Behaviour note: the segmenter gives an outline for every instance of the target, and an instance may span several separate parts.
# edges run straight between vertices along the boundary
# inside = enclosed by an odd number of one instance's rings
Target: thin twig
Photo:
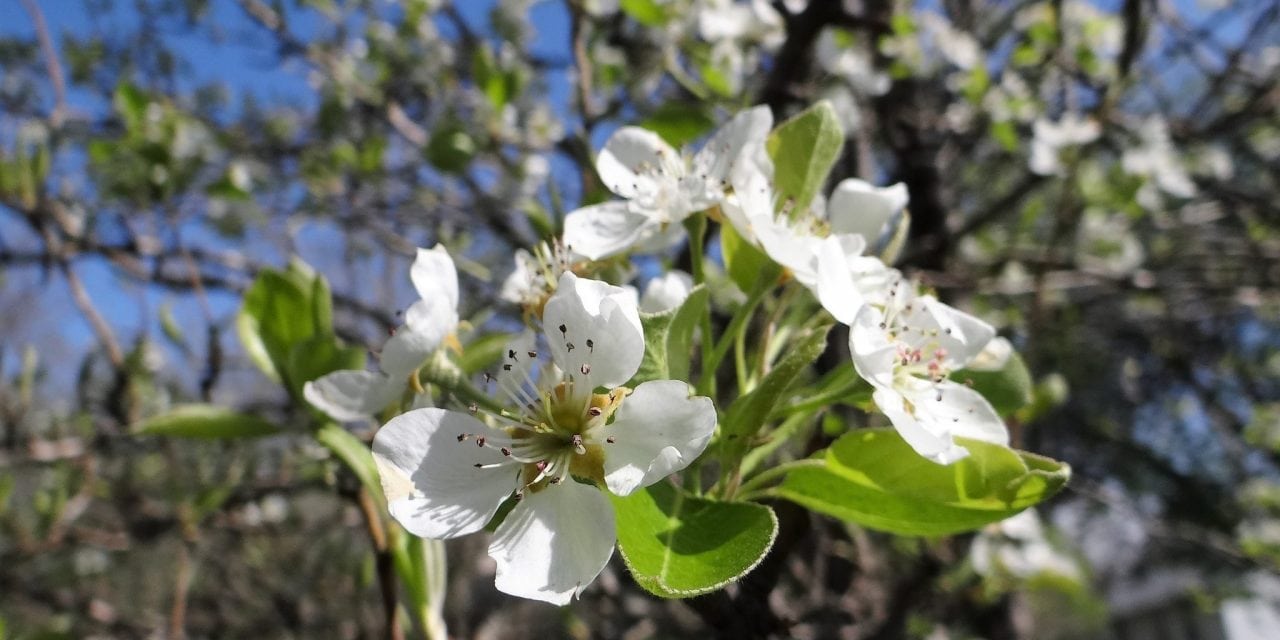
[[[21,0],[25,9],[30,15],[45,62],[46,70],[53,88],[55,100],[54,108],[49,118],[51,124],[55,129],[60,127],[66,111],[66,91],[65,78],[43,14],[38,4],[33,0]]]

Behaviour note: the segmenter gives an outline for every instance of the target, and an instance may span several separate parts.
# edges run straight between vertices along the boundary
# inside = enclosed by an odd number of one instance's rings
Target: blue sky
[[[185,91],[211,83],[222,84],[228,93],[227,105],[238,105],[244,95],[251,95],[265,104],[285,103],[313,109],[316,95],[307,82],[307,68],[296,62],[279,67],[270,49],[271,38],[245,15],[236,2],[217,0],[209,4],[209,16],[195,28],[173,29],[161,37],[186,63],[180,89]],[[44,274],[39,268],[11,269],[0,283],[1,302],[12,302],[20,297],[25,302],[4,312],[15,315],[3,325],[20,327],[0,339],[0,364],[7,375],[16,371],[24,344],[35,344],[48,365],[52,388],[62,388],[73,383],[78,356],[88,351],[97,340],[73,304],[62,277]],[[194,297],[141,286],[118,277],[104,260],[86,258],[76,261],[76,269],[101,312],[115,329],[121,345],[128,349],[141,332],[158,338],[157,309],[169,304],[180,324],[192,329],[192,345],[202,350],[204,320]],[[63,34],[79,36],[128,33],[138,25],[131,2],[119,2],[105,15],[91,18],[83,0],[48,0],[39,3],[61,57]],[[569,58],[568,13],[561,2],[540,2],[531,7],[530,17],[537,34],[532,49],[545,58],[565,60]],[[312,224],[301,234],[299,246],[303,258],[323,266],[328,249],[341,244],[341,234],[326,225]],[[0,2],[0,37],[33,38],[36,29],[21,2]],[[286,257],[268,245],[239,247],[200,229],[184,230],[188,241],[205,246],[240,249],[256,259],[282,264]],[[36,246],[36,238],[12,212],[0,211],[0,246],[15,249]],[[458,2],[457,6],[472,29],[484,35],[493,0]],[[302,10],[290,14],[290,29],[304,37],[332,27],[314,11]],[[68,95],[69,108],[80,113],[101,114],[111,106],[92,92],[72,89]],[[550,101],[558,109],[565,109],[570,98],[568,78],[564,72],[553,72],[546,78]],[[238,298],[230,294],[211,292],[209,300],[215,319],[226,319],[238,306]],[[63,156],[59,165],[78,175],[84,158]],[[335,289],[359,292],[350,282],[334,282]],[[224,348],[238,348],[233,334],[223,336]],[[399,12],[397,2],[385,2],[380,10]],[[452,27],[440,21],[442,31],[449,35]],[[0,123],[0,131],[14,127],[14,123]]]

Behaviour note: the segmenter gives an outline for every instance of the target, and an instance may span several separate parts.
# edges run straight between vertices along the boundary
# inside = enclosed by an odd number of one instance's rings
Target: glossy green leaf
[[[280,432],[275,425],[268,421],[256,416],[209,404],[188,404],[175,407],[166,413],[146,419],[133,428],[134,435],[146,435],[209,439],[229,439],[266,436]]]
[[[668,598],[688,597],[716,590],[742,577],[756,566],[770,550],[777,532],[777,517],[767,506],[746,502],[729,503],[694,497],[664,481],[624,497],[610,495],[616,513],[619,548],[624,561],[638,583],[652,594]]]
[[[771,281],[776,280],[782,269],[763,252],[740,236],[732,225],[722,223],[719,235],[722,255],[724,260],[726,271],[732,281],[742,292],[751,292],[763,280]]]
[[[823,100],[779,125],[770,135],[766,144],[768,152],[775,165],[775,189],[781,201],[794,212],[807,212],[810,203],[825,183],[833,165],[839,157],[846,136],[831,102]]]
[[[708,291],[702,284],[693,289],[684,302],[678,307],[654,314],[641,313],[641,321],[645,337],[645,354],[639,369],[631,382],[632,387],[646,381],[663,379],[688,380],[694,333],[705,311],[709,300]]]
[[[360,370],[365,369],[365,350],[360,347],[343,346],[333,335],[317,335],[294,346],[289,356],[287,368],[290,391],[295,398],[302,398],[302,389],[306,382],[315,380],[329,373],[343,369]]]
[[[247,355],[268,377],[281,382],[298,398],[304,383],[331,371],[343,368],[363,368],[363,351],[343,347],[332,333],[332,305],[330,291],[326,280],[299,260],[293,260],[285,271],[267,269],[260,272],[244,297],[244,302],[237,317],[237,328]]]
[[[830,446],[823,455],[789,472],[775,494],[815,511],[875,529],[903,535],[945,535],[974,529],[1006,518],[1055,495],[1069,480],[1070,468],[1062,462],[984,442],[963,440],[971,456],[951,465],[938,465],[917,455],[893,429],[869,429],[848,433]]]
[[[711,129],[716,122],[705,107],[698,103],[671,102],[661,106],[653,113],[637,125],[656,133],[672,146],[678,148],[700,137]]]
[[[1002,417],[1010,415],[1029,404],[1033,398],[1034,383],[1024,362],[1017,353],[1013,352],[1001,368],[995,370],[961,369],[954,372],[950,376],[953,380],[971,385],[986,398]]]

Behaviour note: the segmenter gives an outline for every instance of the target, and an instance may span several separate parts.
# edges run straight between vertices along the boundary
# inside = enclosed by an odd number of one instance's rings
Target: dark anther
[[[566,348],[568,352],[570,352],[574,350],[575,346],[573,343],[566,343]]]
[[[506,371],[511,371],[512,369],[512,365],[510,364],[504,364],[503,366],[503,370]]]
[[[506,456],[510,456],[511,454],[511,450],[503,446],[500,450],[503,455]]]
[[[468,438],[468,434],[464,433],[460,433],[457,437],[457,442],[462,442]]]
[[[606,438],[606,442],[610,444],[611,444],[615,442],[615,438],[611,436]]]
[[[567,328],[565,324],[560,324],[558,328],[559,328],[559,330],[562,334],[566,334],[567,332]]]
[[[514,360],[516,357],[516,353],[514,349],[509,349],[508,354],[508,358]]]
[[[591,369],[588,364],[585,363],[581,365],[580,370],[583,375],[587,375],[590,373]]]
[[[486,438],[483,436],[477,436],[476,441],[477,445],[480,447],[484,447],[486,442]]]
[[[596,417],[600,416],[603,412],[601,408],[597,407],[591,407],[588,411],[589,415]]]

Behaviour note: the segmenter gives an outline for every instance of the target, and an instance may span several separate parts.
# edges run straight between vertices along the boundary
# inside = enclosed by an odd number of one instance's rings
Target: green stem
[[[748,321],[759,304],[772,287],[772,282],[766,279],[762,279],[751,293],[748,299],[734,314],[725,332],[716,343],[710,354],[710,358],[704,362],[704,373],[709,370],[714,378],[714,373],[741,331],[744,331]]]
[[[744,481],[739,488],[739,492],[744,496],[740,499],[746,499],[746,496],[756,492],[769,482],[786,474],[797,468],[822,466],[823,462],[817,459],[807,458],[783,463],[762,472]]]
[[[686,219],[684,224],[689,235],[690,258],[692,274],[695,286],[705,284],[706,280],[704,247],[707,228],[707,219],[705,213],[700,212]],[[699,395],[715,397],[715,364],[709,359],[706,345],[710,344],[712,339],[711,304],[706,304],[700,321],[702,337],[702,372],[696,388]]]

